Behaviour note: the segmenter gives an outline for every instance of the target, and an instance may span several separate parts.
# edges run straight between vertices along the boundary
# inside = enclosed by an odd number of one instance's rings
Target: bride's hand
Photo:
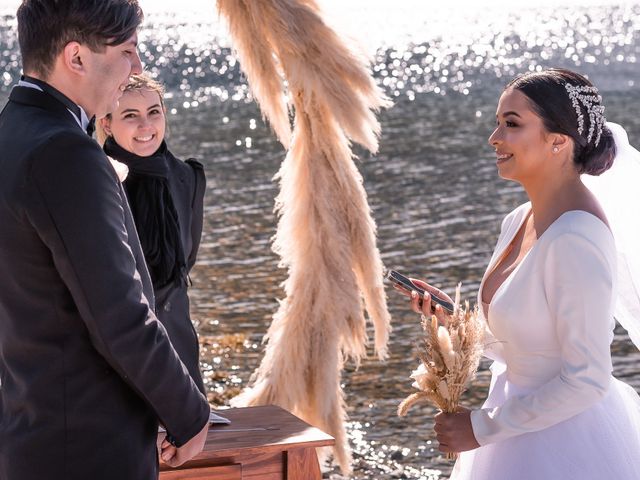
[[[417,293],[417,291],[410,292],[403,288],[398,286],[394,286],[395,289],[404,295],[410,297],[411,301],[410,306],[413,311],[429,317],[434,313],[441,325],[445,322],[445,311],[438,305],[436,305],[435,312],[432,312],[431,307],[431,293],[442,299],[447,301],[453,304],[453,300],[448,295],[442,291],[421,280],[410,278],[411,282],[418,287],[423,288],[426,292],[422,302],[422,306],[420,306],[420,297]]]
[[[473,432],[470,415],[472,411],[460,406],[456,413],[448,413],[440,412],[435,417],[435,424],[434,429],[436,433],[440,451],[446,453],[453,452],[458,453],[478,448],[480,446],[475,437]]]

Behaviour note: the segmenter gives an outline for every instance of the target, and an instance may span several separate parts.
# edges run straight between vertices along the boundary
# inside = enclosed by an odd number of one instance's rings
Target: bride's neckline
[[[530,204],[527,210],[519,221],[517,227],[510,236],[508,241],[501,250],[499,255],[496,256],[494,261],[489,266],[486,273],[483,278],[479,297],[482,305],[486,307],[485,316],[487,317],[491,302],[484,302],[484,287],[487,279],[495,272],[497,268],[511,252],[513,250],[514,242],[516,238],[523,228],[528,220],[533,214]],[[536,239],[520,261],[503,280],[497,287],[492,297],[493,299],[502,286],[519,267],[537,243],[539,239]]]
[[[565,211],[558,216],[537,238],[518,264],[515,267],[504,279],[494,292],[491,302],[485,302],[483,299],[484,286],[487,278],[493,273],[500,262],[504,260],[505,253],[508,254],[509,248],[527,220],[532,214],[532,207],[529,201],[525,212],[507,242],[494,262],[491,263],[481,282],[479,294],[479,300],[483,307],[483,315],[488,319],[491,305],[496,296],[502,288],[519,269],[539,243],[545,234],[570,214],[584,214],[595,219],[597,223],[601,224],[611,234],[609,226],[598,216],[588,211],[580,209],[574,209]]]

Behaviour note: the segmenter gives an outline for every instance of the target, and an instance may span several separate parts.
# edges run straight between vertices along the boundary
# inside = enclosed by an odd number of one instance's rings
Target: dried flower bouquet
[[[410,375],[414,382],[412,386],[419,390],[405,398],[398,407],[398,416],[405,416],[413,405],[422,401],[430,403],[446,413],[452,413],[457,410],[461,396],[477,369],[483,348],[484,327],[483,320],[479,317],[477,307],[471,309],[466,301],[463,309],[460,304],[460,284],[456,289],[453,315],[444,315],[444,324],[440,324],[434,314],[429,318],[422,316],[422,325],[424,332],[423,342],[418,345],[419,367]],[[447,458],[456,458],[456,454],[447,454]]]

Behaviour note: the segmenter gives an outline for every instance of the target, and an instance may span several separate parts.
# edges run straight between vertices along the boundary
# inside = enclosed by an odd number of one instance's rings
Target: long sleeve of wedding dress
[[[616,254],[614,241],[606,225],[594,216],[584,211],[571,211],[564,214],[544,233],[522,263],[496,292],[489,311],[489,327],[503,348],[507,379],[530,393],[510,397],[500,406],[473,411],[471,417],[474,434],[481,445],[501,441],[514,436],[547,428],[583,412],[603,398],[610,384],[612,368],[610,350],[614,324],[613,318],[615,265]]]

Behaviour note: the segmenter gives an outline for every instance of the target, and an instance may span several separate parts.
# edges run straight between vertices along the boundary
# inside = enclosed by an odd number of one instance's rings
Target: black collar
[[[78,105],[61,92],[49,84],[39,79],[27,75],[23,75],[20,79],[38,86],[47,94],[53,97],[65,106],[77,119],[81,126],[82,124],[82,111],[79,105]],[[89,120],[89,123],[86,129],[88,135],[92,136],[95,129],[95,116]]]
[[[26,105],[42,108],[60,115],[62,119],[67,119],[69,123],[72,123],[78,127],[78,123],[70,113],[66,106],[53,97],[44,92],[34,88],[25,86],[15,86],[11,91],[9,98],[10,101]]]

